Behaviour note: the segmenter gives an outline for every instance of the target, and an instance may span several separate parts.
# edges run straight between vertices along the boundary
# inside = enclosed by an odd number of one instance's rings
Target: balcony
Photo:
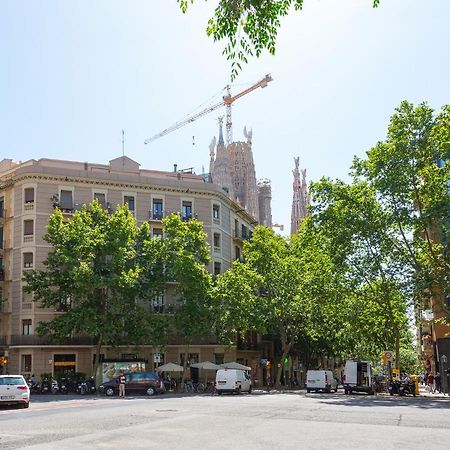
[[[240,231],[235,229],[233,232],[233,239],[234,239],[241,242],[247,240],[251,238],[251,237],[250,233],[243,233]]]
[[[35,202],[33,201],[28,201],[30,202],[25,202],[23,206],[23,210],[26,212],[30,212],[34,211],[35,207]]]
[[[164,211],[149,211],[149,220],[152,220],[161,221],[165,216],[166,215]]]
[[[24,235],[23,237],[23,241],[24,245],[26,243],[33,243],[34,241],[34,234],[29,234],[31,235]]]
[[[88,336],[72,337],[65,338],[61,340],[57,340],[53,339],[48,336],[28,335],[12,335],[10,346],[29,345],[72,345],[76,346],[83,345],[96,345],[96,339]]]
[[[197,214],[190,213],[192,214],[186,213],[181,215],[181,220],[184,221],[188,221],[192,219],[197,219]]]

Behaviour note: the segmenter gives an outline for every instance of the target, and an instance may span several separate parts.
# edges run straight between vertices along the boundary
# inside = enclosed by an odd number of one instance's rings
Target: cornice
[[[182,186],[178,187],[153,184],[112,181],[101,179],[96,179],[80,177],[66,176],[60,176],[44,174],[22,174],[16,177],[12,177],[0,186],[0,190],[26,180],[33,180],[49,182],[68,183],[74,183],[92,186],[103,186],[113,188],[132,190],[166,192],[170,192],[182,195],[188,193],[191,195],[197,195],[212,198],[218,198],[230,208],[235,213],[245,218],[249,224],[255,223],[255,219],[232,200],[220,192],[214,192],[207,190],[192,188],[192,186]]]

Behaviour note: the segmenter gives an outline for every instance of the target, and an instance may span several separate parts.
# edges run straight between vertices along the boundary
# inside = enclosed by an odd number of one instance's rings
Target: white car
[[[21,375],[0,375],[0,404],[16,405],[20,405],[24,408],[28,408],[30,400],[30,391],[28,386],[23,376]]]
[[[251,379],[247,371],[242,370],[238,369],[219,369],[216,374],[216,392],[220,395],[224,392],[237,393],[246,392],[251,393],[252,389],[252,384]]]

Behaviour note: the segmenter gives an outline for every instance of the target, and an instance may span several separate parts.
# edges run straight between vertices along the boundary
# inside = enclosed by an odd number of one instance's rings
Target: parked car
[[[345,394],[349,394],[354,391],[359,392],[365,392],[370,395],[374,395],[373,376],[372,368],[370,362],[364,361],[357,361],[347,360],[345,365],[343,382]]]
[[[131,394],[143,394],[152,395],[165,392],[165,388],[163,379],[153,372],[134,372],[125,374],[125,389],[126,395]],[[117,377],[112,380],[101,384],[98,388],[98,392],[109,396],[118,395],[119,387],[119,377]]]
[[[0,404],[16,405],[20,405],[24,408],[28,408],[30,401],[30,391],[29,387],[27,383],[22,375],[0,375]]]
[[[220,395],[224,392],[237,393],[246,392],[251,393],[252,389],[252,384],[251,379],[247,371],[238,369],[219,369],[216,373],[216,392]]]
[[[338,387],[338,381],[334,377],[332,370],[308,370],[306,377],[306,384],[307,392],[316,391],[324,391],[329,393],[333,390],[337,393]]]

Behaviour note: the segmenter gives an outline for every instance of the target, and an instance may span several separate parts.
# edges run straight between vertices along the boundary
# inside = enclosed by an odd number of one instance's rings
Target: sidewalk
[[[426,397],[430,398],[441,399],[445,398],[450,399],[449,395],[447,394],[437,392],[435,393],[431,393],[426,390],[424,385],[420,385],[419,383],[419,395],[422,397]]]

